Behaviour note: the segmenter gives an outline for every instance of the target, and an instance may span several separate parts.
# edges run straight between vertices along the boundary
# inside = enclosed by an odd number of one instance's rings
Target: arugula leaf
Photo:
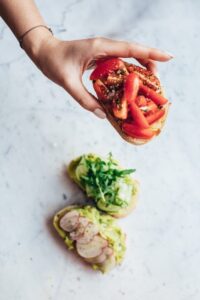
[[[85,161],[87,169],[87,174],[80,176],[81,184],[86,187],[87,186],[92,190],[92,194],[96,201],[96,202],[100,200],[105,202],[106,205],[111,205],[109,204],[116,205],[122,207],[127,205],[126,201],[119,198],[118,195],[118,190],[114,184],[121,178],[123,178],[132,173],[135,172],[135,169],[130,169],[120,170],[117,163],[114,161],[111,153],[109,153],[107,160],[103,160],[99,157],[91,158],[85,157]]]

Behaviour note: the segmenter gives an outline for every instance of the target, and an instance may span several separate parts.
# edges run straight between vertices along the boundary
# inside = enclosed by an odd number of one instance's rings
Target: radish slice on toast
[[[109,256],[113,254],[113,250],[109,247],[105,247],[104,249],[103,247],[103,251],[99,256],[91,258],[85,259],[87,262],[94,264],[101,264],[105,261],[106,261]]]
[[[75,230],[75,231],[70,232],[70,238],[73,240],[78,240],[84,233],[85,229],[89,222],[87,218],[81,217],[80,217],[78,221],[78,225]]]
[[[84,260],[87,262],[93,264],[102,264],[106,259],[106,255],[103,253],[97,256],[98,257],[88,258]]]
[[[78,242],[82,244],[86,244],[90,242],[99,231],[98,228],[98,226],[90,222],[89,222],[84,231],[84,233],[81,237],[77,239]]]
[[[72,210],[74,211],[71,211],[67,213],[60,219],[60,223],[59,223],[61,228],[65,231],[70,232],[74,230],[75,230],[78,225],[79,219],[79,214],[76,210]]]
[[[109,247],[105,247],[104,249],[104,253],[107,257],[113,254],[113,250]]]
[[[103,262],[102,267],[104,268],[105,272],[106,272],[114,268],[116,264],[116,262],[114,254],[111,255]]]
[[[77,251],[79,255],[85,258],[92,258],[98,256],[103,252],[103,248],[104,248],[107,246],[108,242],[103,238],[97,235],[96,235],[90,242],[86,244],[82,244],[77,241],[76,246]]]

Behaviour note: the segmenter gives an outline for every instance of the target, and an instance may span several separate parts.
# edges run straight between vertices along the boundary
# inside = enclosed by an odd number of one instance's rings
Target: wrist
[[[39,57],[42,46],[48,41],[52,39],[53,39],[52,31],[51,33],[48,29],[48,28],[43,27],[39,27],[32,30],[25,35],[23,39],[23,49],[34,62],[38,62],[37,61]]]

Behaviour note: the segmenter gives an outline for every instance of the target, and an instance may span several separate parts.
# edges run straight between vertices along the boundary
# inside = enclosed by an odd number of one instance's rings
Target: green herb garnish
[[[115,184],[121,178],[123,178],[132,173],[135,172],[135,169],[130,169],[120,170],[118,164],[113,160],[111,152],[107,160],[103,160],[99,157],[91,158],[85,157],[85,161],[87,169],[87,174],[80,176],[81,183],[85,188],[89,187],[93,197],[95,198],[96,202],[100,200],[104,202],[106,206],[111,205],[116,205],[121,207],[124,206],[128,206],[127,202],[123,199],[123,200],[118,197],[118,189]]]

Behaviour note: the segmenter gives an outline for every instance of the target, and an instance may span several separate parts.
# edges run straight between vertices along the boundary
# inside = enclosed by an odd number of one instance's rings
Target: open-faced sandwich
[[[159,79],[150,71],[141,67],[125,62],[118,58],[112,58],[97,62],[97,66],[89,78],[93,81],[93,85],[100,103],[106,112],[108,119],[122,137],[129,142],[137,145],[144,144],[160,133],[165,121],[170,103],[164,96],[162,87],[161,87]]]
[[[70,250],[75,250],[80,257],[91,265],[95,269],[102,271],[103,273],[107,272],[117,265],[120,264],[123,259],[126,250],[125,239],[125,235],[122,231],[116,224],[116,220],[112,217],[99,212],[95,207],[89,206],[68,206],[57,213],[54,217],[53,224],[59,235],[63,238],[66,245]]]
[[[139,186],[138,182],[129,175],[136,170],[132,169],[123,169],[119,166],[118,162],[113,159],[111,153],[106,160],[94,154],[86,154],[88,155],[83,155],[74,160],[69,164],[68,169],[69,176],[84,190],[86,194],[89,198],[93,199],[97,207],[102,210],[115,217],[123,217],[130,213],[135,206],[137,198]]]

